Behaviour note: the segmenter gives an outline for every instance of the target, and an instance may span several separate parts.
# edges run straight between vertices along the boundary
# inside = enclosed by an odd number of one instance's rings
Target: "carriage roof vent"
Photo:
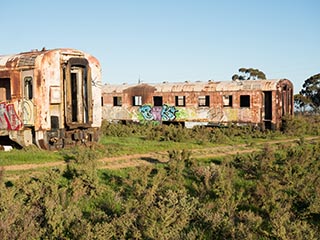
[[[34,66],[35,64],[35,60],[37,56],[38,55],[32,54],[28,54],[30,55],[24,55],[20,56],[18,65],[19,67],[24,66]]]

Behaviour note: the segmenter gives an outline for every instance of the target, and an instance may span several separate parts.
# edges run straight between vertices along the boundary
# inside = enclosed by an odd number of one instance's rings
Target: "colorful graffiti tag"
[[[155,106],[151,107],[150,105],[144,105],[140,107],[139,110],[145,120],[150,121],[171,121],[175,119],[176,117],[176,112],[178,112],[178,110],[173,106],[169,106],[165,105],[161,106]]]
[[[13,104],[12,103],[8,104],[4,102],[0,103],[0,129],[13,130],[19,130],[22,126],[22,122],[16,112]]]

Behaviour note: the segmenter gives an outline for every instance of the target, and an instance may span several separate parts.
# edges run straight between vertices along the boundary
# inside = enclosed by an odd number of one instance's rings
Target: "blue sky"
[[[229,80],[242,67],[258,68],[266,74],[267,78],[287,78],[293,81],[296,93],[300,90],[304,80],[320,71],[320,1],[316,0],[211,0],[163,0],[159,1],[145,0],[76,0],[46,0],[12,0],[0,2],[1,19],[0,24],[1,34],[0,55],[17,53],[33,49],[66,47],[79,49],[90,53],[98,58],[102,66],[104,83],[137,83],[139,78],[144,82],[154,83],[163,81],[176,82],[186,81]]]

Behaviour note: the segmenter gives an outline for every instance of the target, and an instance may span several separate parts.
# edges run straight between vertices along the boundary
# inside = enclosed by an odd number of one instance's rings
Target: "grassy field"
[[[138,136],[119,137],[103,136],[98,144],[93,145],[91,148],[83,147],[79,146],[71,149],[65,149],[58,151],[47,151],[39,149],[35,147],[31,147],[19,150],[15,149],[9,152],[0,151],[0,166],[27,164],[39,164],[47,162],[67,161],[71,159],[84,157],[89,154],[93,155],[97,159],[105,157],[112,157],[137,154],[143,154],[153,152],[163,152],[173,150],[181,150],[186,149],[190,150],[197,149],[203,149],[212,148],[220,146],[230,146],[244,144],[253,146],[257,144],[266,142],[270,140],[264,138],[260,139],[237,139],[232,143],[220,143],[204,142],[200,143],[195,140],[188,140],[184,142],[166,141],[148,140]],[[279,136],[271,140],[280,139],[292,139],[292,137]]]
[[[166,127],[153,129],[148,126],[117,126],[113,125],[103,128],[101,141],[89,148],[79,147],[52,152],[31,148],[0,153],[0,222],[0,239],[271,239],[319,239],[320,229],[320,185],[319,170],[320,139],[318,132],[311,128],[313,135],[294,126],[300,132],[263,132],[240,128],[220,129],[201,128],[190,130],[180,128]]]
[[[245,146],[246,149],[255,149],[259,145],[276,140],[287,141],[291,139],[304,139],[309,136],[316,135],[320,132],[318,118],[313,119],[310,123],[310,118],[296,118],[286,124],[286,128],[283,132],[275,131],[267,131],[263,132],[249,127],[209,128],[201,127],[196,127],[192,129],[186,129],[179,126],[167,126],[139,125],[135,124],[129,125],[112,124],[104,122],[101,131],[101,135],[100,142],[95,144],[89,148],[78,146],[73,148],[56,151],[46,151],[39,149],[34,146],[19,150],[15,149],[9,152],[0,152],[0,166],[28,164],[39,164],[59,162],[67,162],[73,160],[80,162],[86,159],[91,159],[95,160],[105,158],[133,155],[137,154],[160,153],[176,150],[194,150],[194,155],[198,158],[205,158],[210,153],[205,152],[214,147],[216,152],[220,151],[219,147],[221,147],[221,151],[239,151]],[[203,151],[201,156],[201,149],[208,149]],[[231,147],[236,145],[236,150]],[[230,149],[225,150],[229,145]]]

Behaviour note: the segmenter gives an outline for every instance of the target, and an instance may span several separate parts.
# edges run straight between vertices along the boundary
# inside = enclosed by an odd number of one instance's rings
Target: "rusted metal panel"
[[[292,114],[291,110],[293,105],[292,96],[293,85],[288,79],[278,79],[276,80],[267,80],[216,82],[211,81],[207,82],[159,83],[160,84],[103,85],[103,91],[104,103],[103,118],[110,120],[124,120],[143,121],[147,120],[166,121],[191,122],[223,124],[228,123],[246,123],[264,125],[266,120],[264,117],[265,113],[264,92],[272,92],[271,98],[270,111],[272,110],[272,119],[268,120],[272,125],[279,126],[284,111]],[[132,106],[132,97],[136,95],[143,96],[142,106]],[[122,97],[122,106],[113,106],[113,96]],[[181,106],[177,105],[175,100],[177,96],[184,96],[185,105]],[[223,99],[225,95],[230,97],[232,102],[230,106],[225,104]],[[160,98],[163,106],[154,106],[154,97]],[[205,106],[199,106],[199,98],[210,100]],[[244,106],[241,105],[241,98],[248,99]],[[286,97],[286,101],[282,100]],[[286,106],[281,105],[286,104]]]
[[[65,115],[67,112],[65,105],[66,99],[72,95],[65,90],[70,72],[66,73],[65,68],[73,58],[78,63],[85,63],[85,69],[82,76],[84,83],[81,78],[78,83],[77,98],[78,104],[71,105],[77,107],[77,119],[73,120],[72,125],[73,128],[82,128],[82,132],[90,132],[81,135],[92,136],[96,139],[96,129],[100,127],[101,123],[101,68],[98,60],[89,54],[78,50],[65,48],[63,49],[57,49],[26,52],[18,54],[5,56],[0,56],[0,81],[5,81],[10,83],[8,87],[0,83],[0,87],[4,97],[7,88],[10,90],[10,98],[7,98],[2,109],[2,114],[0,118],[11,120],[2,124],[0,135],[8,135],[13,128],[16,130],[27,131],[25,127],[33,127],[35,139],[39,146],[43,147],[47,146],[53,132],[58,130],[61,136],[66,135],[62,129],[66,128]],[[22,133],[20,134],[11,134],[12,138],[15,136],[28,136]],[[15,121],[12,119],[19,119],[22,124],[15,124],[19,120]],[[95,134],[90,134],[91,130]]]
[[[108,84],[104,85],[103,92],[106,93],[120,93],[132,88],[137,88],[154,87],[156,92],[199,92],[222,91],[259,90],[261,91],[276,90],[279,83],[284,81],[288,82],[289,80],[284,79],[278,80],[257,80],[235,81],[222,81],[216,82],[212,81],[204,82],[193,82],[171,83],[167,82],[152,84],[143,84],[145,83],[137,84],[115,84],[117,85]]]

